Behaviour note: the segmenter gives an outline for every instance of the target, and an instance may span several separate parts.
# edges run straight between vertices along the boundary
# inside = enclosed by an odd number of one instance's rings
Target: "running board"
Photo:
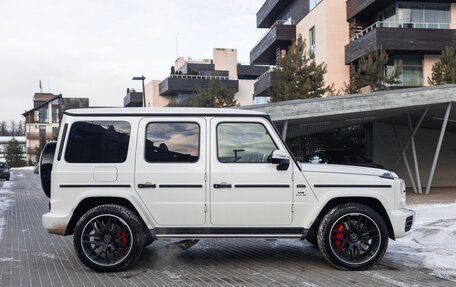
[[[251,238],[255,239],[268,238],[305,238],[308,229],[300,228],[156,228],[151,230],[152,234],[158,239],[176,239],[183,238],[188,239],[217,238]]]

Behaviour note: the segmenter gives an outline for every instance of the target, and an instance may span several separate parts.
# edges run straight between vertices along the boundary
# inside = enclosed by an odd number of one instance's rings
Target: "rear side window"
[[[129,122],[117,121],[92,121],[90,122],[76,122],[71,127],[67,143],[65,154],[65,160],[69,163],[121,163],[126,160],[128,151],[131,128]]]
[[[146,129],[146,143],[145,158],[147,162],[151,163],[162,162],[162,163],[169,162],[192,163],[198,161],[199,155],[200,126],[196,123],[174,122],[158,122],[148,124]]]

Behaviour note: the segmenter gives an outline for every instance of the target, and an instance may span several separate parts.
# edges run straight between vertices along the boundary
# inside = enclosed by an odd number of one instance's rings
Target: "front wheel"
[[[364,270],[371,267],[381,260],[386,251],[388,244],[388,233],[386,224],[382,217],[374,210],[362,204],[348,203],[337,206],[329,211],[324,217],[320,224],[317,236],[319,248],[326,259],[337,268],[344,270]]]
[[[117,271],[126,267],[138,259],[142,252],[144,243],[143,224],[136,214],[123,206],[113,205],[101,205],[90,210],[82,217],[76,225],[74,233],[74,246],[78,257],[85,265],[97,272],[104,272]]]

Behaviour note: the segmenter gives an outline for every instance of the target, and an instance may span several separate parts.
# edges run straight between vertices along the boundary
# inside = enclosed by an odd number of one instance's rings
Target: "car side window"
[[[75,122],[72,126],[69,135],[65,155],[65,160],[69,163],[121,163],[126,161],[128,151],[131,128],[129,122],[101,121],[88,121],[86,122]]]
[[[168,162],[183,163],[193,163],[198,161],[199,157],[200,126],[196,123],[174,122],[158,122],[154,123],[149,123],[146,128],[145,160],[150,163],[164,163]]]
[[[217,146],[218,160],[223,163],[266,163],[271,161],[270,156],[274,150],[278,149],[265,127],[259,123],[222,123],[217,126]]]

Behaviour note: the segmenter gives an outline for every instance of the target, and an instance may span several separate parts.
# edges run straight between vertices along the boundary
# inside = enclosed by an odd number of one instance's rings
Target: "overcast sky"
[[[141,90],[141,83],[131,81],[132,76],[146,75],[146,81],[154,79],[162,80],[168,75],[177,55],[197,59],[212,58],[212,47],[237,48],[239,61],[248,63],[250,50],[266,31],[262,29],[257,29],[255,15],[265,0],[70,0],[64,1],[54,0],[0,0],[0,120],[18,120],[23,118],[19,115],[33,106],[32,99],[34,93],[39,91],[39,80],[42,80],[44,92],[62,93],[64,97],[89,97],[91,106],[121,106],[128,87]]]

